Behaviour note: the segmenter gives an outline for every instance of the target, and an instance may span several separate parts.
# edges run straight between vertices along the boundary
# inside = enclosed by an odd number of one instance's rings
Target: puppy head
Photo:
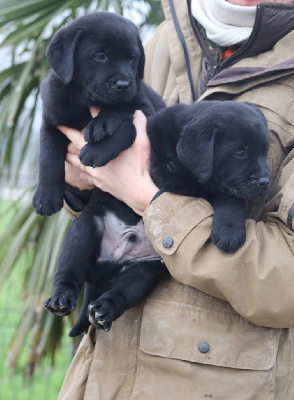
[[[180,161],[193,172],[199,182],[206,183],[212,188],[216,188],[222,192],[238,198],[248,198],[265,195],[270,183],[270,172],[266,162],[266,155],[269,147],[267,126],[266,121],[261,111],[254,104],[223,101],[225,102],[205,102],[210,105],[200,116],[193,119],[193,123],[185,127],[183,134],[184,140],[180,141],[177,151]],[[189,148],[189,155],[183,151],[184,146]],[[184,145],[187,141],[188,146]]]
[[[90,101],[109,104],[131,101],[137,91],[139,82],[143,76],[145,59],[143,47],[139,35],[139,31],[133,23],[125,18],[111,12],[96,12],[79,18],[66,27],[59,30],[53,38],[47,50],[47,56],[49,63],[65,84],[74,83]]]

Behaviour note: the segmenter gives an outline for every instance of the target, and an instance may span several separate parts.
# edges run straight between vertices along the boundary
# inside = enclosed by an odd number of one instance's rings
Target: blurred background
[[[37,181],[37,167],[41,118],[40,84],[43,80],[49,68],[45,55],[46,48],[53,34],[61,27],[82,15],[100,10],[107,10],[121,14],[129,18],[140,27],[142,40],[146,42],[156,27],[163,19],[160,1],[72,0],[0,0],[0,213],[0,400],[55,400],[72,357],[79,343],[79,339],[74,341],[67,336],[70,328],[77,318],[77,312],[66,318],[56,317],[43,309],[43,302],[50,296],[53,276],[61,243],[70,221],[67,215],[62,211],[48,218],[37,216],[31,204],[32,197]]]

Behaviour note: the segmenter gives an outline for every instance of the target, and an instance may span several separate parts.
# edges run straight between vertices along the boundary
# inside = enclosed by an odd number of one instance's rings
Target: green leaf
[[[24,161],[38,150],[32,147],[35,123],[39,118],[39,88],[48,71],[49,65],[46,59],[45,52],[51,36],[62,26],[78,16],[98,10],[114,10],[124,16],[134,10],[134,15],[140,15],[142,27],[160,24],[163,18],[159,1],[103,0],[0,0],[0,25],[1,49],[5,47],[6,58],[11,64],[0,71],[0,186],[4,184],[4,176],[13,176],[16,170],[22,172]],[[14,271],[18,271],[22,286],[22,311],[9,348],[10,364],[12,368],[16,367],[24,345],[24,339],[28,338],[30,349],[27,359],[27,370],[30,377],[43,355],[50,352],[53,358],[60,344],[65,319],[54,316],[43,309],[43,302],[51,293],[53,276],[56,268],[61,244],[70,220],[63,211],[49,218],[43,218],[35,214],[31,204],[32,194],[35,188],[31,187],[30,195],[26,194],[17,202],[11,202],[11,206],[0,213],[0,290]],[[73,323],[76,321],[78,313],[74,312],[68,319]],[[16,162],[14,156],[17,149],[20,154]]]

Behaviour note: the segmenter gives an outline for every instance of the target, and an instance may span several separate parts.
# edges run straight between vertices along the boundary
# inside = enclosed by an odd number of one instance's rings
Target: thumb
[[[147,133],[147,119],[143,112],[140,110],[136,110],[134,114],[134,120],[133,122],[136,129],[136,138],[134,144],[137,153],[139,158],[144,163],[149,163],[150,151],[150,142]]]
[[[141,110],[136,110],[134,114],[134,118],[133,122],[136,129],[137,135],[137,136],[144,135],[144,134],[147,135],[146,128],[147,124],[147,120],[145,115],[144,114]]]

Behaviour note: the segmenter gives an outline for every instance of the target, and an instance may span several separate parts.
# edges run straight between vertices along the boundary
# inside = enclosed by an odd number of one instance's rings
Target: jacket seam
[[[133,345],[131,345],[132,341],[133,334],[131,329],[135,324],[134,325],[135,316],[133,311],[132,315],[129,332],[128,336],[127,345],[129,349],[129,352],[127,364],[125,376],[125,387],[124,394],[126,399],[128,398],[130,383],[132,376],[132,372],[131,368],[132,364],[132,358],[137,360],[136,361],[136,366],[134,384],[130,394],[130,398],[132,398],[133,393],[135,385],[137,374],[137,370],[138,366],[137,365],[138,361],[137,352]],[[134,356],[133,350],[137,354]],[[139,341],[139,336],[137,337],[138,341]]]
[[[269,118],[268,117],[267,121],[278,127],[284,131],[286,133],[294,137],[294,133],[293,133],[289,130],[286,129],[282,126]],[[290,124],[291,124],[291,122],[281,116],[277,114],[276,115],[280,118],[284,120],[284,121]],[[262,105],[260,107],[268,110],[272,112],[273,112],[273,110]]]
[[[285,231],[279,224],[276,224],[282,235],[284,238]],[[287,241],[287,240],[284,239],[284,241],[288,247],[293,256],[294,256],[293,250],[292,250]]]
[[[80,376],[81,371],[83,366],[84,366],[86,354],[87,351],[88,353],[88,343],[85,350],[84,348],[83,355],[83,360],[81,364],[80,365],[78,376]],[[74,386],[70,392],[70,397],[71,399],[73,395],[74,396],[76,390],[76,386],[75,388]],[[86,386],[85,384],[84,394],[83,395],[87,394],[86,393]],[[86,339],[85,335],[84,338],[85,339]]]
[[[169,223],[164,226],[161,230],[161,231],[155,239],[155,245],[158,246],[162,238],[167,231],[173,224],[174,221],[178,216],[180,214],[186,210],[194,205],[196,203],[192,202],[194,203],[189,203],[188,205],[181,209],[176,212],[173,217],[169,222]],[[203,211],[205,211],[205,215],[204,215],[200,218],[197,219],[191,228],[191,229],[187,230],[184,234],[180,236],[173,250],[174,250],[172,254],[175,252],[185,237],[197,226],[205,219],[212,215],[213,215],[213,209],[208,215],[207,212],[209,211],[207,206],[204,207],[207,209]],[[159,249],[165,254],[171,254],[168,252],[166,253],[163,249]]]
[[[228,312],[223,311],[215,310],[208,308],[198,306],[194,306],[190,304],[186,304],[178,302],[160,300],[152,298],[149,298],[147,302],[152,301],[162,304],[166,305],[173,304],[182,308],[191,308],[197,311],[204,311],[222,314],[229,316],[235,319],[243,320],[251,324],[256,326],[256,325],[252,323],[244,317],[236,312],[236,314],[235,314]],[[276,328],[266,327],[268,329],[278,329],[280,328]]]
[[[165,224],[158,236],[158,238],[162,236],[166,231],[171,224],[172,226],[172,224],[178,215],[183,212],[187,209],[191,207],[195,204],[195,202],[191,202],[193,203],[190,203],[183,208],[182,208],[176,212],[172,218],[173,219],[170,219],[168,224]],[[204,216],[200,221],[195,223],[194,227],[198,225],[203,219],[207,217],[208,216]],[[209,211],[207,206],[204,204],[202,205],[204,205],[206,209],[205,211]],[[212,211],[210,215],[212,215],[213,212]]]
[[[182,31],[181,30],[176,13],[174,5],[173,0],[168,0],[170,7],[171,12],[174,25],[177,35],[182,47],[184,54],[185,63],[189,81],[190,88],[192,97],[192,101],[195,102],[196,98],[196,95],[194,89],[193,77],[192,74],[190,60],[189,56],[186,42]]]
[[[294,370],[294,366],[292,362],[292,373],[291,377],[286,393],[286,400],[288,397],[289,391],[292,383],[293,381]],[[294,341],[293,333],[293,329],[291,329],[292,345]],[[292,359],[293,357],[293,346],[291,347],[292,349]]]
[[[150,351],[144,350],[141,346],[140,349],[143,353],[157,357],[160,357],[168,359],[174,359],[186,362],[199,364],[215,366],[216,367],[220,367],[234,369],[239,370],[260,371],[268,371],[274,368],[274,365],[272,365],[269,368],[261,369],[250,367],[239,367],[235,365],[231,365],[220,363],[208,361],[193,361],[175,357],[169,356],[167,356]],[[275,364],[274,363],[275,359],[274,355],[271,360],[271,363]],[[269,390],[267,387],[266,390],[269,394]]]
[[[292,203],[292,205],[289,211],[287,219],[287,224],[289,228],[293,230],[292,224],[293,226],[294,212],[294,203]]]

